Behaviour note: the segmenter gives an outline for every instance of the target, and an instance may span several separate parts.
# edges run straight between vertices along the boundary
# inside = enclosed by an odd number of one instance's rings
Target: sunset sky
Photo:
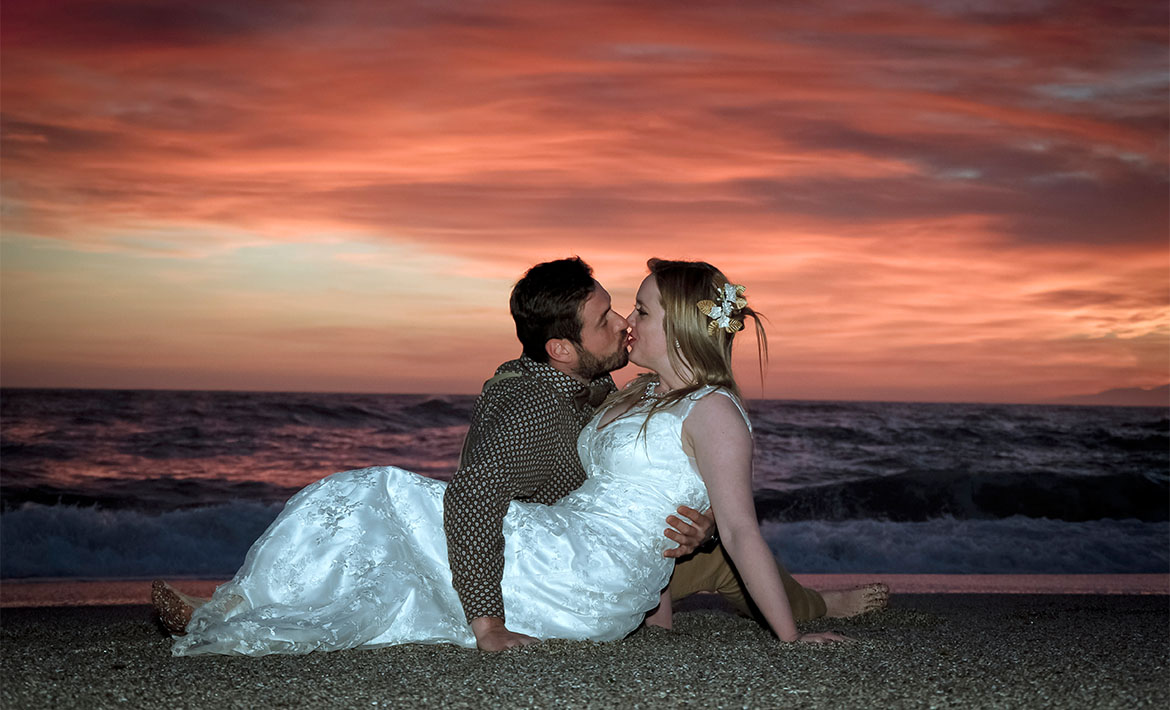
[[[470,393],[519,349],[506,308],[510,285],[533,263],[577,253],[591,263],[625,315],[650,257],[708,259],[746,287],[750,304],[767,315],[772,355],[763,395],[781,398],[956,401],[1023,401],[1170,382],[1170,252],[1168,248],[1168,19],[1166,2],[925,1],[909,2],[626,2],[330,1],[66,2],[4,0],[2,11],[2,385],[19,386]],[[749,396],[761,394],[753,341],[744,340],[737,367]]]

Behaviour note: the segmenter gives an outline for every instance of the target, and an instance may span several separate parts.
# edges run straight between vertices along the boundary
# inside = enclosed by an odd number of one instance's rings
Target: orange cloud
[[[1005,400],[1162,383],[1170,377],[1167,359],[1167,10],[1154,4],[1059,3],[1052,7],[904,2],[801,4],[503,3],[203,3],[182,7],[123,0],[97,3],[5,2],[0,32],[3,45],[4,384],[160,386],[472,391],[496,363],[514,352],[506,310],[508,285],[532,262],[577,252],[592,262],[619,302],[628,302],[650,255],[709,259],[745,284],[772,319],[778,355],[765,393],[773,396]]]

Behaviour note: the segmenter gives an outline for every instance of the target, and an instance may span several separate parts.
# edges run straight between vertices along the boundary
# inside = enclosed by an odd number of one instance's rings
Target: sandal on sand
[[[151,600],[156,612],[165,628],[173,635],[185,635],[185,629],[190,620],[194,610],[198,605],[197,600],[176,590],[163,580],[154,580],[152,583]]]

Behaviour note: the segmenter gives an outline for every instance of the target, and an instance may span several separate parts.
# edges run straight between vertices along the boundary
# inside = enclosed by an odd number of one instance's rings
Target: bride
[[[714,510],[723,542],[767,624],[782,641],[825,642],[845,639],[834,633],[800,634],[770,551],[759,532],[751,490],[752,443],[749,423],[731,372],[731,343],[748,316],[754,319],[762,353],[766,347],[762,326],[738,287],[708,263],[652,260],[630,317],[629,360],[649,370],[604,404],[579,435],[578,452],[588,477],[584,485],[552,505],[512,501],[504,522],[505,566],[501,587],[510,630],[535,637],[608,641],[623,638],[643,623],[671,627],[669,581],[675,562],[662,554],[670,541],[659,535],[661,519],[681,506]],[[451,581],[443,523],[443,483],[390,466],[336,473],[299,491],[251,548],[235,577],[194,610],[185,633],[173,646],[174,655],[299,653],[409,643],[451,643],[474,648],[475,640]]]

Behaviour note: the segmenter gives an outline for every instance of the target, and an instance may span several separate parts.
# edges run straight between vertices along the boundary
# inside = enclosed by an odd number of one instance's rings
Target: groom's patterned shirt
[[[504,566],[503,520],[512,499],[551,504],[581,485],[586,477],[577,453],[576,442],[581,429],[592,416],[599,400],[616,389],[609,374],[595,379],[588,387],[552,367],[524,356],[499,366],[496,375],[512,375],[489,380],[476,404],[459,467],[444,496],[444,522],[453,581],[468,620],[483,616],[505,618],[500,585]]]

